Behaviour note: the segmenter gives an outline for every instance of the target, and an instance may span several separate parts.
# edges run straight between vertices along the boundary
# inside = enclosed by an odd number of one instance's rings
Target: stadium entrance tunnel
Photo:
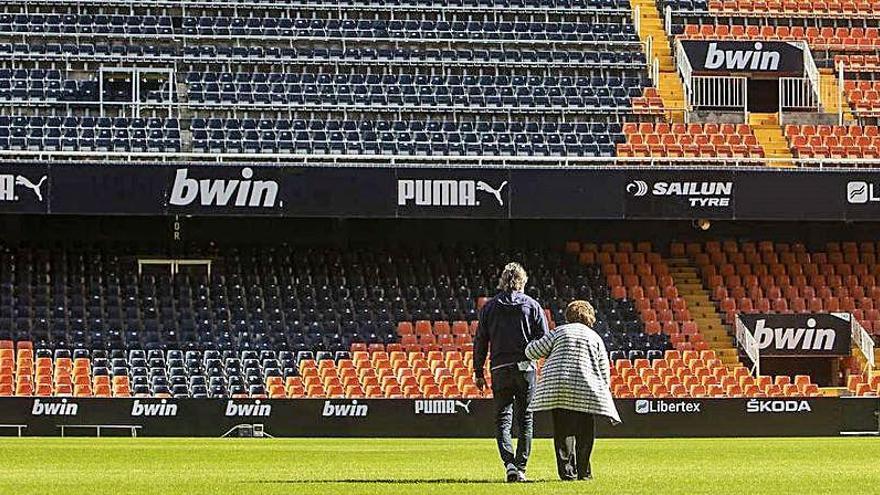
[[[81,428],[78,434],[95,434],[87,426],[124,425],[138,426],[138,436],[177,436],[220,437],[241,423],[264,425],[266,431],[278,437],[493,437],[494,405],[491,400],[470,400],[466,407],[437,410],[423,407],[424,400],[383,399],[375,400],[328,399],[282,400],[238,399],[165,399],[161,408],[145,408],[144,404],[158,403],[157,399],[0,398],[0,425],[25,425],[24,436],[58,436],[62,425]],[[615,427],[598,420],[599,435],[603,437],[730,437],[753,436],[835,436],[849,433],[878,434],[877,414],[880,398],[867,398],[655,399],[628,399],[616,401],[624,423]],[[538,436],[548,437],[552,434],[549,414],[538,414],[535,423]],[[0,434],[15,435],[15,428],[0,430]]]
[[[747,83],[748,89],[748,108],[749,112],[760,113],[775,113],[779,111],[780,105],[780,100],[779,83],[778,79],[766,79],[750,78]]]

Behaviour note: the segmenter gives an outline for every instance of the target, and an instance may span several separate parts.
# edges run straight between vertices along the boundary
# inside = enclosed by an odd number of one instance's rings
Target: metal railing
[[[141,276],[145,266],[159,266],[168,267],[170,275],[173,276],[180,272],[180,267],[195,266],[205,266],[208,278],[211,274],[212,259],[189,259],[141,258],[137,258],[138,271],[138,275]]]
[[[737,314],[735,322],[736,343],[742,349],[752,362],[751,373],[755,376],[760,376],[760,350],[756,339],[749,331],[742,322]]]
[[[5,0],[4,5],[23,5],[27,8],[32,7],[66,5],[78,7],[89,6],[107,7],[121,6],[127,9],[133,7],[168,8],[182,7],[189,9],[233,9],[286,10],[295,9],[328,10],[338,11],[342,9],[355,11],[364,10],[424,11],[434,9],[459,12],[550,13],[559,13],[583,15],[608,15],[627,14],[631,10],[623,8],[561,7],[493,5],[452,5],[439,1],[428,3],[413,1],[404,2],[360,1],[344,5],[334,2],[325,2],[286,0],[267,2],[248,0],[102,0]]]
[[[687,55],[680,41],[676,39],[675,44],[675,61],[678,73],[682,81],[685,99],[685,112],[686,116],[691,111],[692,91],[692,84],[693,70]]]
[[[666,32],[667,36],[672,36],[672,9],[668,4],[664,10],[664,25]]]
[[[806,75],[810,81],[817,100],[820,98],[820,89],[821,81],[820,74],[810,50],[810,49],[807,43],[803,41],[799,41],[797,42],[792,42],[799,45],[802,49],[804,62],[804,70]]]
[[[653,57],[650,68],[651,70],[651,78],[656,88],[659,84],[660,72],[660,63],[658,57]]]
[[[852,340],[864,356],[868,370],[873,369],[875,365],[875,344],[869,333],[866,330],[856,319],[853,315],[850,315],[852,332]]]
[[[633,20],[635,32],[641,36],[641,23],[640,19],[641,9],[640,5],[636,5],[633,10]]]
[[[806,77],[780,77],[778,81],[779,91],[779,122],[782,126],[784,112],[788,110],[801,111],[818,111],[820,106],[820,101],[818,96],[812,85],[812,81]]]
[[[688,107],[693,110],[706,109],[742,110],[747,122],[748,116],[748,79],[743,76],[691,76],[690,81],[691,88],[690,93],[690,101],[688,101]]]
[[[836,94],[837,92],[838,125],[844,125],[844,104],[848,104],[847,98],[845,97],[844,78],[845,67],[843,61],[839,61],[837,68],[837,86]]]
[[[791,169],[792,165],[803,168],[863,169],[870,168],[880,169],[880,159],[778,158],[739,157],[735,158],[717,157],[598,157],[554,156],[482,156],[428,155],[301,153],[246,153],[87,151],[0,150],[0,167],[4,163],[73,161],[113,163],[166,163],[178,165],[184,163],[210,163],[243,164],[263,163],[287,166],[317,166],[376,167],[441,166],[468,168],[557,168],[561,167],[578,168],[654,168],[667,165],[687,169],[737,168],[750,169],[767,169],[774,166],[781,166],[772,169],[781,172]]]
[[[515,45],[520,46],[547,45],[573,47],[595,46],[608,47],[632,47],[641,43],[640,41],[573,40],[527,39],[490,39],[474,37],[458,38],[454,35],[463,31],[436,32],[437,38],[382,37],[332,36],[265,35],[258,33],[252,33],[237,35],[167,33],[149,34],[125,33],[100,33],[32,32],[0,31],[0,37],[21,37],[25,35],[29,38],[73,38],[80,42],[86,39],[107,39],[136,41],[146,41],[165,40],[184,43],[213,40],[226,41],[234,41],[239,40],[245,42],[256,40],[265,43],[324,42],[376,44],[380,43],[391,44],[397,43],[418,44],[450,44],[463,45],[467,44],[488,45]]]
[[[140,111],[164,110],[171,111],[171,115],[184,110],[251,112],[269,111],[292,115],[303,112],[325,112],[329,111],[350,112],[409,113],[506,114],[521,114],[546,113],[576,115],[617,116],[631,115],[634,109],[630,106],[607,106],[548,104],[520,105],[502,102],[497,104],[447,104],[365,103],[309,103],[237,101],[216,102],[176,101],[61,101],[55,100],[31,101],[1,100],[0,105],[6,104],[17,108],[48,107],[55,109],[94,107],[100,117],[105,116],[105,109],[111,107],[129,111],[131,116],[140,116]],[[655,70],[653,63],[647,68],[652,74]],[[270,93],[264,93],[260,95],[273,95]]]

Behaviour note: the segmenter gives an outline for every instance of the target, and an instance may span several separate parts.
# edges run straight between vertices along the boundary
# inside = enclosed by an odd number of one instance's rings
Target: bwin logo
[[[635,180],[626,185],[626,192],[636,197],[645,196],[648,192],[649,188],[647,182],[640,180]]]
[[[142,403],[137,399],[133,402],[130,416],[138,417],[140,416],[147,417],[173,417],[177,415],[178,408],[177,404],[168,404],[166,399],[162,399],[159,403]]]
[[[76,416],[78,412],[78,404],[74,403],[68,403],[67,399],[63,399],[59,402],[43,402],[39,399],[35,399],[33,403],[31,414],[34,416]]]
[[[262,207],[267,208],[275,206],[279,187],[277,181],[267,180],[251,180],[253,176],[253,169],[246,167],[241,170],[242,180],[236,179],[196,179],[188,178],[188,169],[177,169],[169,200],[170,204],[178,206],[187,206],[198,200],[198,205],[207,206]]]
[[[411,179],[399,179],[398,184],[398,206],[406,206],[412,202],[417,206],[464,207],[480,206],[481,202],[477,197],[478,191],[491,195],[500,207],[504,206],[503,190],[509,182],[504,181],[496,188],[484,181],[464,180],[433,180]]]
[[[754,43],[754,50],[723,50],[719,49],[717,43],[709,43],[704,65],[706,69],[713,70],[721,68],[732,70],[777,71],[781,57],[779,52],[772,51],[762,52],[763,46],[761,42]]]
[[[244,404],[237,404],[230,399],[227,403],[225,411],[225,416],[230,417],[270,417],[272,408],[271,404],[262,404],[260,400],[257,400],[252,403]]]
[[[44,183],[47,179],[47,176],[43,176],[35,183],[23,175],[0,174],[0,201],[16,201],[21,198],[15,192],[16,186],[21,186],[30,190],[39,202],[43,202],[43,197],[41,189]]]
[[[350,404],[334,404],[330,401],[325,401],[322,413],[322,417],[366,417],[368,414],[368,405],[364,404],[358,404],[358,400],[352,400]]]
[[[835,329],[828,329],[816,328],[817,324],[815,318],[808,318],[806,322],[806,328],[774,328],[766,327],[766,319],[760,319],[756,321],[754,335],[760,349],[766,349],[772,346],[776,349],[799,350],[833,350],[836,337]]]
[[[472,401],[466,401],[466,402],[448,399],[450,400],[416,400],[414,404],[414,410],[415,414],[434,415],[454,415],[458,413],[460,408],[466,414],[470,414],[470,406]]]

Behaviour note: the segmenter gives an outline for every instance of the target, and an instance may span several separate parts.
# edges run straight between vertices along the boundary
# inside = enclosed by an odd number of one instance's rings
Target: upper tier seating
[[[599,42],[639,42],[632,24],[606,23],[579,24],[575,22],[507,21],[456,21],[356,19],[346,18],[341,19],[207,16],[174,18],[166,16],[80,15],[0,14],[0,33],[55,34],[151,35],[159,38],[181,34],[193,36],[212,37],[226,36],[241,37],[352,38],[370,38],[452,40],[468,40],[576,41]]]
[[[640,51],[615,51],[599,49],[592,50],[556,48],[549,49],[469,48],[442,49],[436,48],[374,48],[370,47],[330,48],[214,45],[209,44],[180,47],[169,45],[86,43],[0,43],[0,54],[43,60],[103,61],[109,63],[132,57],[142,57],[146,61],[170,63],[179,58],[194,63],[220,60],[247,64],[268,62],[305,63],[325,62],[368,63],[379,64],[397,62],[430,66],[442,62],[453,62],[468,65],[478,65],[484,63],[496,63],[513,67],[530,67],[545,66],[550,63],[561,68],[615,68],[646,69],[646,56]]]
[[[156,152],[370,155],[520,156],[610,158],[623,138],[619,127],[637,113],[662,113],[628,0],[465,0],[442,3],[404,0],[391,5],[360,0],[344,5],[284,3],[236,5],[234,10],[191,4],[181,11],[174,2],[141,12],[118,6],[80,5],[76,12],[48,4],[36,12],[16,4],[0,14],[0,55],[15,62],[0,69],[0,102],[8,104],[2,115],[33,117],[150,117],[177,120],[174,134],[135,131],[93,137],[88,124],[60,136],[12,123],[0,150]],[[388,124],[386,130],[332,128],[331,122]],[[143,69],[134,85],[130,73],[115,71],[136,67]],[[558,130],[532,132],[534,125]]]
[[[172,152],[181,150],[180,127],[177,119],[151,119],[116,117],[61,117],[25,116],[11,117],[0,115],[0,149],[17,150],[112,151],[163,151]]]
[[[795,157],[812,158],[871,158],[875,159],[879,157],[880,137],[877,126],[836,126],[822,125],[818,126],[808,125],[799,126],[793,125],[786,125],[784,131],[790,147]]]
[[[532,107],[613,108],[630,106],[630,98],[641,97],[646,81],[639,77],[567,77],[467,75],[431,76],[424,74],[399,74],[379,75],[316,73],[190,73],[187,77],[189,101],[191,105],[202,103],[217,105],[313,105],[320,108],[336,105],[345,106],[377,106],[482,107]]]
[[[614,144],[623,140],[619,124],[579,122],[559,123],[489,121],[469,122],[434,121],[310,120],[207,119],[194,119],[191,125],[194,151],[311,153],[428,155],[450,155],[603,156],[614,156]]]
[[[684,28],[682,36],[688,39],[734,39],[741,40],[745,39],[766,40],[806,40],[814,49],[841,51],[874,51],[880,43],[880,35],[877,27],[857,27],[849,28],[845,27],[783,26],[766,25],[762,26],[750,25],[705,24],[699,25],[688,24]]]
[[[710,11],[737,15],[748,14],[765,15],[796,14],[820,17],[824,15],[829,16],[845,16],[868,15],[880,12],[880,4],[867,0],[709,0],[708,7]]]
[[[725,157],[758,158],[764,156],[764,152],[750,127],[744,124],[671,124],[629,123],[622,128],[626,138],[626,143],[617,144],[617,152],[619,156],[688,157]]]

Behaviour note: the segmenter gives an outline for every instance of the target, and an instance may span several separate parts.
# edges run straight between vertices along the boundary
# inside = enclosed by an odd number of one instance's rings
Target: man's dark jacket
[[[501,292],[485,304],[481,311],[478,328],[474,342],[474,368],[476,376],[483,376],[485,362],[491,346],[490,367],[492,369],[529,360],[525,355],[525,348],[529,342],[541,338],[548,330],[547,322],[543,311],[537,301],[522,292]]]

